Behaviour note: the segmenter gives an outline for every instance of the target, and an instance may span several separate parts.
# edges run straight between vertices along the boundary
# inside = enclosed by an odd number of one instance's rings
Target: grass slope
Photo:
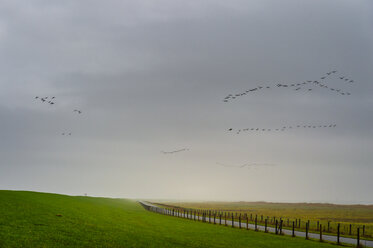
[[[334,245],[312,241],[307,241],[301,238],[294,238],[263,233],[229,228],[161,215],[145,211],[139,204],[132,200],[85,197],[76,197],[46,193],[9,191],[0,191],[0,248],[17,247],[108,247],[250,247],[335,247]]]

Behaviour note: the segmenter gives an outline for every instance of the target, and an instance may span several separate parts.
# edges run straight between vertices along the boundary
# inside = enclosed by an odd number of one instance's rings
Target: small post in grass
[[[247,215],[246,217],[246,228],[248,231],[249,227],[249,219]]]
[[[306,239],[308,239],[309,223],[306,223]]]
[[[265,219],[265,232],[266,234],[268,232],[267,227],[268,222],[267,224],[268,220],[269,219]]]
[[[232,223],[230,224],[232,224],[232,228],[234,228],[234,217],[233,212],[231,216]]]
[[[239,216],[239,227],[241,230],[241,213]]]
[[[363,225],[362,234],[362,236],[365,236],[365,225]]]
[[[338,223],[337,228],[337,244],[340,244],[340,223]]]
[[[222,223],[222,214],[220,212],[219,219],[219,225],[223,224]]]
[[[278,232],[278,222],[276,219],[275,224],[275,233],[277,236]]]
[[[227,215],[225,211],[225,226],[227,226]]]
[[[214,224],[216,224],[216,213],[214,213]]]
[[[255,231],[258,231],[257,226],[257,215],[255,218]]]
[[[350,224],[349,227],[349,235],[352,235],[352,224]]]
[[[359,236],[360,232],[360,228],[358,226],[357,231],[357,247],[360,247],[360,234]]]
[[[292,237],[295,237],[295,223],[296,222],[292,221]]]
[[[283,221],[281,218],[280,223],[280,231],[279,232],[281,236],[282,234]]]
[[[320,224],[320,242],[322,242],[322,224]]]

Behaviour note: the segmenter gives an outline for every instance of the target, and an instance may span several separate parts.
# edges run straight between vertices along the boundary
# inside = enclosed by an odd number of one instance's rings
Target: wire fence
[[[274,233],[278,235],[287,235],[304,237],[307,239],[317,239],[320,241],[334,242],[338,244],[346,243],[347,244],[353,244],[357,247],[364,247],[362,246],[373,247],[373,241],[364,239],[366,230],[364,226],[347,225],[347,227],[339,223],[323,222],[297,219],[293,220],[245,213],[200,209],[185,208],[156,203],[142,202],[139,203],[147,210],[161,214],[214,224],[228,226],[235,228],[250,229],[257,231],[261,231]],[[344,236],[347,232],[348,236]]]

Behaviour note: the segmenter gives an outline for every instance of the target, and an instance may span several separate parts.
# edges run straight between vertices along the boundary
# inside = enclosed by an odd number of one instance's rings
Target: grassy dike
[[[16,247],[14,248],[26,247],[127,247],[232,247],[338,247],[330,244],[313,241],[307,241],[302,238],[294,238],[232,228],[197,222],[153,213],[146,211],[136,202],[131,200],[72,196],[44,193],[17,191],[0,191],[0,248]]]

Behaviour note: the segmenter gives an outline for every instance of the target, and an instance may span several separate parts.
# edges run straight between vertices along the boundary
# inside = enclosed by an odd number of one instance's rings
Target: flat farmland
[[[164,205],[186,208],[217,211],[229,214],[233,214],[236,219],[241,214],[242,217],[248,218],[250,222],[253,222],[256,216],[259,223],[263,222],[267,217],[269,223],[274,224],[275,219],[282,219],[284,222],[284,227],[291,227],[293,221],[297,224],[298,230],[305,229],[305,225],[309,220],[310,226],[310,231],[319,231],[320,224],[324,232],[331,234],[335,234],[339,223],[342,236],[355,236],[358,227],[360,228],[360,232],[366,239],[373,239],[373,205],[342,205],[332,204],[310,203],[280,203],[258,202],[163,202]],[[350,231],[351,224],[351,233]]]

